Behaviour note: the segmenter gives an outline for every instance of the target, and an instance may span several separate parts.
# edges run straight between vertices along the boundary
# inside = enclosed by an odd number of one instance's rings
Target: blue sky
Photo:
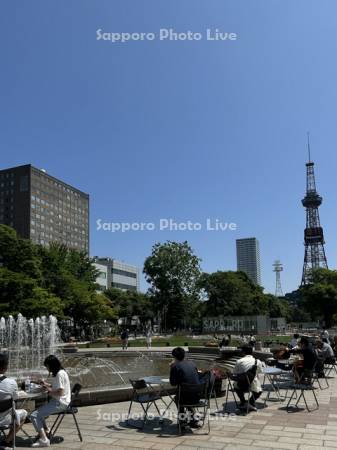
[[[300,281],[304,254],[303,237],[305,214],[300,202],[305,190],[306,134],[309,129],[318,189],[325,200],[320,211],[326,237],[326,251],[330,268],[337,267],[335,225],[337,221],[336,198],[337,134],[337,4],[335,0],[169,0],[62,0],[54,1],[3,1],[0,19],[1,70],[0,75],[0,132],[1,168],[30,163],[89,193],[91,197],[91,254],[114,257],[141,266],[155,241],[188,240],[201,259],[204,271],[236,269],[235,238],[256,236],[260,240],[263,284],[268,292],[274,290],[273,260],[279,258],[284,263],[283,287],[286,292],[295,289]],[[153,231],[118,233],[96,231],[96,219],[108,222],[157,222],[162,218],[205,223],[207,217],[238,224],[238,231],[211,232],[204,229],[198,232]],[[109,32],[158,32],[162,28],[205,33],[207,28],[237,33],[238,39],[232,42],[192,41],[147,41],[116,43],[95,40],[97,28]]]

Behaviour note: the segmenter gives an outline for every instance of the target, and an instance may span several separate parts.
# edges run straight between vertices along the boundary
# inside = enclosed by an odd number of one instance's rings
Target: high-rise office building
[[[261,277],[260,258],[259,241],[255,238],[246,238],[242,239],[236,239],[237,265],[237,270],[245,272],[256,285],[261,285]]]
[[[139,268],[135,266],[122,262],[112,258],[104,257],[102,258],[94,256],[95,266],[100,273],[96,281],[100,286],[101,290],[104,290],[113,287],[126,290],[140,291],[139,280]]]
[[[89,195],[53,177],[45,172],[30,165],[24,165],[0,171],[0,223],[13,227],[21,237],[30,239],[35,243],[46,245],[52,242],[61,243],[78,250],[89,252]]]

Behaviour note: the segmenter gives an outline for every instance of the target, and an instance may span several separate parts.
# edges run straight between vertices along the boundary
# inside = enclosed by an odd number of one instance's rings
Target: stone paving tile
[[[252,446],[240,445],[231,444],[224,447],[227,450],[252,450]],[[256,450],[272,450],[271,448],[265,447],[261,447],[254,445],[253,449]]]
[[[238,444],[249,445],[252,443],[252,439],[243,439],[243,436],[239,438],[235,437],[235,439],[234,439],[230,437],[223,437],[219,436],[215,437],[212,436],[210,439],[210,442],[215,442],[233,444]]]
[[[151,448],[155,450],[172,450],[176,448],[176,444],[171,444],[159,443],[155,443]]]
[[[257,440],[252,443],[253,447],[257,446],[274,449],[280,449],[293,450],[297,450],[297,444],[293,444],[283,443],[271,441],[265,441]]]
[[[182,436],[177,436],[177,428],[175,423],[165,421],[164,425],[160,426],[157,421],[150,421],[142,432],[134,428],[125,426],[125,422],[114,420],[98,420],[98,410],[101,416],[105,413],[125,413],[128,408],[128,402],[79,408],[78,420],[84,439],[83,443],[79,442],[77,432],[71,417],[67,417],[57,433],[58,437],[63,436],[64,441],[53,445],[57,450],[86,450],[90,449],[99,450],[135,450],[139,449],[164,450],[220,450],[225,449],[256,450],[260,449],[315,450],[332,450],[337,448],[337,395],[337,377],[330,381],[330,388],[323,391],[317,390],[320,406],[320,410],[309,413],[304,409],[290,415],[284,408],[284,403],[270,403],[267,409],[261,409],[256,413],[252,413],[247,416],[211,416],[211,431],[209,435],[202,434],[202,429]],[[22,437],[22,432],[18,439],[18,448],[25,449],[31,444],[28,439]],[[36,434],[28,423],[24,429],[32,435]]]
[[[217,449],[221,449],[225,446],[223,445],[225,444],[221,443],[206,441],[193,441],[189,439],[188,439],[182,444],[185,445],[191,446],[195,449],[193,450],[196,450],[196,448],[205,449],[210,448]]]
[[[130,440],[117,440],[114,444],[123,446],[126,448],[134,448],[136,447],[140,449],[147,449],[151,448],[154,444],[153,442],[149,442]]]
[[[313,443],[311,439],[301,438],[295,438],[284,436],[285,437],[280,437],[277,442],[281,442],[291,444],[296,444],[301,445],[299,444],[306,445],[310,445]],[[314,445],[319,445],[323,446],[323,441],[322,439],[320,440],[315,440]]]

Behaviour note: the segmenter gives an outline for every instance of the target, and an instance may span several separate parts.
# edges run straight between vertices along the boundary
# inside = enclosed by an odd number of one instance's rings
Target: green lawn
[[[191,347],[196,346],[204,346],[206,342],[210,342],[211,340],[205,336],[198,336],[197,338],[193,338],[190,336],[182,336],[178,335],[165,338],[152,338],[152,347],[179,346],[187,346]],[[263,335],[255,337],[259,341],[260,339],[263,343],[271,341],[276,344],[281,343],[285,343],[290,342],[291,338],[290,336],[274,336]],[[110,344],[110,347],[121,347],[121,341],[112,341],[108,344],[107,342],[101,341],[88,344],[93,348],[106,347]],[[129,340],[129,347],[146,347],[146,340],[143,338],[139,338],[141,339]],[[234,337],[233,338],[230,346],[238,346],[242,343]],[[81,347],[89,347],[85,343],[78,346]]]

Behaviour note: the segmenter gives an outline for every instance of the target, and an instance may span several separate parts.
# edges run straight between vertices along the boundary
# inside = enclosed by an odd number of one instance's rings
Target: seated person
[[[185,360],[185,351],[182,347],[178,347],[172,350],[172,355],[174,359],[171,363],[170,374],[170,384],[173,386],[180,386],[185,383],[188,384],[200,384],[200,380],[198,370],[196,365],[193,361]],[[190,412],[188,420],[183,423],[183,427],[187,425],[191,427],[199,427],[198,422],[194,417],[194,411],[192,408],[188,408],[189,413]],[[191,398],[190,396],[184,399],[184,394],[185,393],[181,392],[181,399],[183,402],[187,400],[190,403],[198,403],[200,399],[196,397]],[[178,412],[179,416],[185,415],[186,411],[182,406]],[[178,402],[178,398],[176,396],[176,403]]]
[[[290,343],[289,346],[291,349],[296,348],[298,348],[298,343],[300,336],[298,333],[295,333],[292,338]]]
[[[254,348],[254,347],[256,343],[256,339],[254,335],[252,333],[249,337],[249,341],[248,342],[250,346]]]
[[[234,367],[233,372],[234,380],[235,376],[246,373],[249,369],[250,371],[256,363],[256,374],[250,386],[251,394],[252,394],[249,400],[249,410],[254,411],[258,411],[255,405],[255,401],[259,398],[262,393],[262,388],[258,376],[263,370],[264,364],[260,360],[253,358],[253,346],[245,345],[241,348],[244,355],[242,358],[237,361]],[[247,405],[244,394],[248,391],[248,386],[244,386],[236,381],[235,386],[235,391],[240,399],[240,403],[239,408],[245,408]]]
[[[337,336],[335,335],[330,343],[330,344],[332,348],[335,353],[337,352]]]
[[[5,376],[8,366],[8,355],[4,353],[0,353],[0,399],[1,401],[4,395],[9,394],[15,399],[17,396],[18,390],[18,386],[16,380]],[[27,411],[23,409],[15,409],[16,422],[15,433],[19,432],[18,431],[24,423],[27,416]],[[12,423],[11,411],[6,411],[1,413],[0,414],[0,426],[6,426]],[[14,431],[12,427],[8,434],[2,442],[2,445],[6,447],[12,447],[12,443],[14,435]]]
[[[308,338],[302,336],[299,342],[299,349],[292,349],[288,352],[295,354],[300,354],[303,356],[303,360],[298,362],[295,366],[295,370],[294,370],[296,381],[298,382],[302,381],[304,377],[310,376],[317,363],[317,356],[315,351],[313,347],[310,343]]]
[[[324,326],[321,331],[320,336],[322,340],[325,339],[326,339],[329,344],[330,342],[330,338],[329,333],[325,326]]]
[[[331,346],[327,341],[326,343],[326,338],[322,338],[324,339],[321,342],[320,340],[316,342],[317,355],[319,363],[320,363],[320,369],[321,375],[324,370],[324,364],[334,364],[336,361],[335,356],[333,350]]]
[[[230,340],[231,340],[229,335],[225,336],[224,336],[220,342],[219,345],[220,349],[221,347],[225,347],[229,346],[230,342]]]
[[[35,448],[40,447],[50,447],[50,441],[47,436],[48,430],[45,420],[45,418],[54,413],[60,413],[66,410],[71,400],[71,391],[69,379],[67,372],[63,368],[60,362],[56,356],[50,355],[45,359],[44,364],[52,376],[52,380],[51,384],[44,381],[40,382],[42,386],[46,388],[51,398],[49,402],[31,413],[30,419],[35,429],[39,434],[38,440],[31,446]]]

